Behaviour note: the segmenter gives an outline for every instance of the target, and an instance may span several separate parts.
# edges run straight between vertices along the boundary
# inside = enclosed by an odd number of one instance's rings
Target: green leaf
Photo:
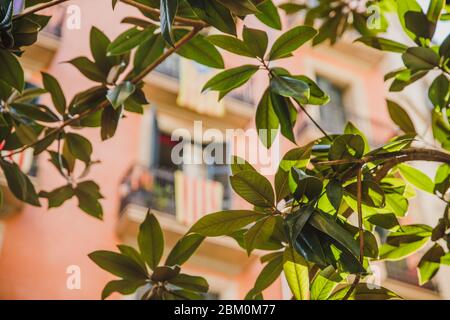
[[[340,271],[335,270],[333,266],[329,266],[319,272],[315,278],[311,285],[311,300],[327,300],[332,292],[343,279],[339,272]]]
[[[64,115],[66,110],[67,105],[65,97],[63,92],[56,78],[55,78],[49,74],[43,72],[42,75],[44,88],[49,92],[50,92],[52,100],[56,110],[62,115]]]
[[[342,183],[336,180],[330,180],[326,187],[326,191],[327,197],[334,208],[335,210],[339,210],[339,208],[341,204],[344,192],[344,187],[343,189]]]
[[[283,270],[283,254],[277,253],[274,259],[270,260],[260,273],[258,277],[255,282],[254,288],[253,289],[254,293],[259,293],[267,288],[274,282],[278,279],[280,275]]]
[[[114,280],[107,283],[102,292],[102,300],[103,300],[109,297],[112,293],[117,292],[124,295],[128,295],[132,294],[137,291],[137,289],[146,284],[146,281],[142,280]]]
[[[291,174],[291,168],[293,167],[302,168],[306,167],[310,160],[312,144],[301,147],[292,149],[286,153],[280,163],[279,167],[275,176],[275,185],[277,203],[290,194],[289,183],[289,178]]]
[[[111,89],[109,89],[107,94],[106,96],[107,98],[110,102],[114,109],[117,109],[122,106],[125,101],[133,94],[135,90],[135,85],[128,81],[125,82],[116,86]]]
[[[308,84],[303,81],[291,77],[285,76],[276,76],[271,79],[270,85],[271,91],[272,91],[284,97],[292,97],[298,99],[302,103],[307,103],[309,99],[310,95],[310,90]]]
[[[256,169],[248,162],[244,159],[238,156],[235,156],[235,155],[231,157],[231,170],[233,175],[241,171],[247,170],[251,170],[256,171]]]
[[[394,122],[394,123],[398,125],[400,129],[406,133],[411,133],[416,134],[415,126],[414,125],[407,112],[399,105],[395,102],[390,100],[387,100],[388,110],[391,118]]]
[[[230,210],[228,211],[223,211],[210,214],[203,217],[194,224],[189,231],[189,233],[197,233],[204,236],[211,237],[229,235],[243,228],[249,224],[267,216],[264,214],[248,210]]]
[[[164,40],[160,34],[155,34],[148,39],[140,45],[136,51],[134,59],[134,69],[138,71],[142,70],[149,65],[154,62],[162,55],[165,47],[165,43]]]
[[[174,45],[173,42],[172,25],[173,25],[178,8],[178,0],[161,0],[160,5],[160,14],[161,32],[165,40],[172,46]]]
[[[441,261],[441,257],[445,256],[445,251],[439,244],[435,243],[423,256],[420,261],[418,265],[419,284],[422,285],[431,280],[436,274],[439,270]]]
[[[290,56],[292,52],[314,37],[318,33],[314,28],[306,26],[298,26],[281,35],[275,42],[272,47],[269,53],[268,60],[274,60]]]
[[[441,44],[439,48],[439,55],[445,59],[446,59],[450,58],[450,33]]]
[[[350,233],[334,220],[333,217],[325,213],[320,212],[316,212],[309,220],[309,224],[318,230],[326,234],[338,242],[346,248],[357,258],[359,258],[359,243],[354,239],[352,234]]]
[[[270,148],[277,135],[279,126],[279,121],[272,104],[272,100],[270,98],[270,91],[266,90],[263,95],[258,105],[255,118],[256,126],[259,136],[261,142],[268,148]]]
[[[430,101],[434,104],[432,105],[440,110],[448,107],[450,99],[450,82],[444,74],[441,74],[437,77],[436,77],[429,88],[428,94]]]
[[[379,300],[402,299],[398,295],[391,291],[385,288],[374,285],[376,284],[358,283],[355,288],[348,298],[348,300]],[[342,300],[347,294],[351,287],[351,284],[339,290],[330,296],[328,300]]]
[[[107,49],[107,55],[112,56],[121,55],[129,52],[136,47],[142,43],[148,40],[153,34],[155,28],[149,28],[142,30],[135,27],[127,30],[121,34],[113,41],[109,45]]]
[[[297,200],[301,200],[305,196],[310,200],[318,199],[321,193],[323,188],[323,184],[321,180],[314,176],[307,175],[303,170],[293,167],[291,171],[292,172],[292,176],[296,185],[295,188],[294,195]]]
[[[97,65],[87,58],[85,57],[78,57],[69,61],[68,62],[78,69],[84,76],[91,80],[95,82],[100,82],[102,83],[106,81],[106,75]]]
[[[421,249],[429,240],[431,236],[431,227],[424,225],[408,225],[403,227],[398,231],[390,233],[387,238],[387,242],[380,247],[380,259],[395,261],[400,260],[408,256]]]
[[[193,233],[184,236],[177,242],[170,252],[166,260],[165,264],[169,266],[177,265],[181,265],[185,263],[194,253],[201,244],[205,238],[204,236],[197,234]]]
[[[297,109],[293,105],[289,98],[284,97],[277,94],[273,92],[270,92],[270,97],[272,104],[274,110],[278,118],[281,128],[281,134],[292,142],[296,144],[296,139],[293,130],[296,121],[297,115]]]
[[[153,269],[154,271],[152,275],[151,274],[151,279],[152,281],[161,282],[165,282],[174,279],[180,272],[180,267],[178,266],[157,266]]]
[[[437,191],[438,192],[442,195],[444,195],[450,187],[450,165],[448,164],[441,164],[436,171],[434,182],[435,184],[435,192]]]
[[[258,11],[260,12],[255,14],[256,18],[258,19],[266,25],[270,27],[275,29],[280,30],[282,29],[282,25],[280,16],[277,8],[272,1],[273,0],[264,0],[259,4],[257,6]]]
[[[202,20],[213,26],[222,32],[236,36],[236,24],[232,15],[230,11],[224,6],[220,2],[207,0],[188,0],[188,1],[196,15]]]
[[[232,36],[216,34],[217,35],[212,35],[206,38],[210,42],[216,46],[228,51],[234,53],[238,55],[250,57],[255,57],[256,55],[252,53],[244,42]]]
[[[209,288],[209,284],[208,283],[204,278],[197,276],[193,276],[185,274],[180,273],[174,278],[168,281],[170,283],[178,287],[188,290],[199,292],[208,292]]]
[[[164,238],[162,230],[157,220],[153,214],[148,213],[143,223],[140,225],[138,237],[138,243],[140,252],[145,261],[149,267],[153,270],[157,267],[160,261],[163,254],[164,246]]]
[[[249,28],[244,25],[243,34],[243,40],[245,44],[249,50],[253,55],[257,57],[264,58],[265,54],[267,50],[268,42],[268,37],[266,32],[261,30]]]
[[[220,52],[216,49],[214,45],[207,41],[203,35],[197,34],[196,36],[177,50],[177,53],[183,57],[188,59],[193,60],[199,63],[212,68],[223,69],[224,67],[224,62]],[[186,35],[188,31],[184,29],[174,29],[174,36],[177,41]]]
[[[144,273],[140,265],[131,258],[127,256],[114,252],[101,250],[93,252],[88,255],[90,259],[96,263],[99,267],[119,277],[129,280],[146,280],[149,276],[145,273]]]
[[[82,136],[78,134],[72,133],[67,133],[65,136],[65,141],[70,152],[74,157],[86,163],[89,163],[93,150],[91,143],[87,139]]]
[[[27,175],[22,172],[16,163],[13,163],[0,159],[0,166],[3,171],[9,187],[14,196],[21,200],[34,206],[40,206],[39,200],[34,186],[30,180]]]
[[[445,0],[431,0],[427,11],[427,19],[431,22],[436,24],[439,20],[441,13],[445,6],[446,2]]]
[[[109,46],[111,42],[107,36],[99,29],[94,26],[91,28],[90,35],[90,45],[91,53],[94,59],[95,64],[102,70],[104,74],[108,74],[113,66],[120,64],[120,57],[112,56],[107,56],[108,45]]]
[[[221,92],[227,93],[243,85],[258,71],[259,67],[254,65],[244,65],[239,67],[228,69],[219,73],[209,80],[204,86],[202,90],[203,92],[207,90],[219,91]]]
[[[425,174],[419,170],[413,167],[406,164],[399,164],[397,167],[404,179],[405,179],[410,183],[416,187],[420,189],[433,194],[434,192],[434,184],[432,180]]]
[[[101,205],[98,200],[104,197],[100,194],[98,185],[92,181],[85,181],[78,184],[74,191],[75,195],[78,200],[78,205],[80,209],[92,216],[98,219],[102,219],[103,215],[103,210]]]
[[[308,265],[305,259],[301,256],[289,245],[285,250],[283,258],[283,268],[286,279],[291,290],[296,300],[310,300],[309,280],[309,276]]]
[[[63,203],[70,199],[74,196],[74,190],[72,186],[70,185],[66,185],[61,187],[60,187],[50,192],[41,191],[39,194],[40,197],[44,197],[48,199],[48,209],[61,206]]]
[[[400,0],[398,1],[397,2],[397,9],[398,17],[403,28],[405,32],[411,39],[416,40],[416,35],[410,30],[409,29],[406,22],[406,16],[407,12],[413,13],[420,14],[424,16],[422,10],[420,6],[416,1],[417,0]]]
[[[388,230],[393,229],[399,226],[400,225],[398,220],[395,214],[391,213],[387,213],[389,214],[374,214],[368,217],[367,221],[372,224]]]
[[[123,108],[122,106],[117,109],[118,110],[114,109],[111,105],[109,105],[103,110],[101,118],[101,136],[102,140],[106,140],[114,136],[117,129],[118,123],[121,117],[123,112]]]
[[[259,207],[270,208],[274,206],[275,196],[271,185],[269,180],[255,171],[246,170],[237,173],[230,178],[231,185],[234,191],[250,203]]]
[[[252,14],[258,12],[258,10],[252,2],[248,0],[216,0],[221,3],[226,7],[232,12],[239,16],[244,16],[250,14]]]
[[[118,248],[122,254],[131,258],[140,265],[140,266],[145,273],[147,272],[147,268],[145,264],[145,262],[139,252],[134,248],[130,246],[126,245],[117,245]]]
[[[18,90],[20,93],[24,88],[25,83],[24,76],[24,72],[20,64],[15,56],[6,50],[0,50],[0,62],[1,60],[0,69],[0,80],[1,80]]]
[[[364,154],[368,153],[370,151],[370,147],[369,142],[366,135],[363,134],[353,123],[349,121],[346,126],[344,130],[344,133],[347,134],[355,134],[361,136],[364,142],[365,146],[364,150]]]
[[[406,50],[402,55],[402,59],[406,67],[413,71],[430,70],[438,66],[439,66],[439,56],[433,50],[429,48],[419,47],[411,47]]]
[[[249,256],[253,250],[268,241],[272,235],[276,224],[276,220],[274,216],[269,216],[266,218],[262,219],[257,222],[245,233],[244,238],[246,250]]]
[[[366,45],[379,50],[386,51],[390,52],[403,53],[407,50],[407,46],[401,43],[391,40],[383,38],[372,36],[363,36],[354,41],[358,41],[363,43]]]

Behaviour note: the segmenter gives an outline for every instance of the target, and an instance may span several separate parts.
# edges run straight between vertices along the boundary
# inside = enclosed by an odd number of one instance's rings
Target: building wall
[[[104,142],[100,141],[98,129],[84,129],[82,133],[92,141],[94,148],[93,159],[100,160],[100,164],[94,166],[89,177],[98,182],[105,198],[102,202],[104,210],[104,221],[99,221],[81,212],[77,207],[76,200],[71,200],[60,208],[47,210],[44,202],[42,208],[26,207],[21,213],[3,221],[3,236],[0,228],[0,267],[0,299],[98,299],[103,286],[113,277],[96,266],[88,259],[87,254],[98,249],[115,250],[115,245],[123,241],[131,243],[131,235],[119,237],[117,231],[119,211],[119,184],[127,169],[139,160],[139,154],[146,142],[140,141],[142,117],[129,113],[121,122],[116,137]],[[370,57],[353,56],[352,51],[365,50],[359,46],[347,44],[339,48],[331,49],[325,45],[313,50],[307,47],[301,50],[292,58],[282,62],[284,66],[313,77],[318,73],[351,87],[350,107],[357,114],[356,125],[362,127],[380,142],[392,136],[392,131],[375,123],[389,123],[384,100],[383,68],[379,67],[382,57],[372,51],[362,51]],[[81,8],[82,22],[80,31],[65,28],[56,55],[47,70],[61,81],[67,96],[73,96],[76,92],[88,88],[90,83],[72,67],[62,62],[81,55],[89,55],[88,34],[93,23],[112,37],[125,28],[118,23],[124,15],[121,4],[114,14],[110,12],[110,0],[94,1],[73,1]],[[213,291],[222,291],[224,298],[243,298],[254,282],[262,267],[255,256],[244,262],[245,266],[232,274],[227,268],[212,268],[200,257],[196,263],[187,264],[187,271],[204,275],[210,280]],[[65,183],[48,163],[47,157],[43,155],[39,159],[39,174],[37,179],[38,189],[50,190]],[[81,273],[81,290],[69,290],[66,285],[69,275],[67,271],[69,266],[79,266]],[[282,298],[282,281],[278,281],[265,292],[265,298]],[[267,82],[263,73],[256,84],[255,99],[259,99]],[[305,135],[299,136],[298,142],[301,146],[318,133],[311,128]],[[246,128],[253,128],[254,119],[246,117],[236,120]],[[38,83],[40,78],[32,64],[27,75]],[[235,65],[242,62],[227,54],[227,65]],[[285,151],[294,146],[283,139],[281,150]],[[236,199],[235,207],[249,206],[240,199]],[[212,127],[222,119],[208,119]],[[158,92],[154,92],[150,99],[159,99]],[[317,117],[317,111],[311,106],[310,111]],[[35,56],[37,66],[39,62],[39,56]],[[276,34],[271,31],[271,39]],[[300,123],[305,117],[300,115]],[[173,118],[175,124],[180,119]],[[127,8],[131,14],[135,11]]]

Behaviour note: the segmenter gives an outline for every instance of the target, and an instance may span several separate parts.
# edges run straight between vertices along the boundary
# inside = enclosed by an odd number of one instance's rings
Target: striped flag
[[[179,222],[189,226],[191,225],[204,215],[214,212],[222,210],[223,194],[223,188],[222,184],[216,181],[200,178],[193,176],[187,175],[181,171],[175,171],[175,188],[176,210],[176,217]]]

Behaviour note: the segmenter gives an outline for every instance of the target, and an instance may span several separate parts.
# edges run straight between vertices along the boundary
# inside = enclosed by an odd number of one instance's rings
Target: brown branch
[[[360,253],[359,260],[360,264],[363,265],[364,261],[364,232],[363,228],[362,197],[362,166],[359,166],[358,170],[357,179],[357,205],[358,217],[359,239],[359,246],[360,250],[359,255]],[[347,300],[351,295],[355,289],[359,282],[361,277],[360,274],[357,274],[349,290],[344,296],[343,300]]]
[[[299,102],[295,99],[292,99],[297,105],[306,115],[313,123],[322,133],[329,141],[332,141],[331,137],[326,133],[326,132],[314,118],[309,114],[304,106]]]
[[[312,163],[317,166],[327,166],[347,164],[364,164],[375,161],[380,160],[396,159],[397,163],[408,161],[430,161],[441,162],[450,164],[450,154],[438,150],[430,149],[410,148],[404,150],[393,152],[375,155],[370,155],[363,157],[359,159],[344,159],[328,161],[317,161],[314,159],[311,160]]]
[[[141,3],[136,2],[132,0],[120,0],[120,2],[127,4],[143,11],[156,16],[159,17],[160,15],[160,10],[153,8]],[[177,16],[174,20],[176,22],[186,26],[200,27],[204,27],[208,26],[208,24],[200,20],[189,19],[187,18]]]
[[[147,67],[139,74],[135,77],[130,80],[133,84],[137,84],[141,81],[160,64],[167,58],[194,37],[203,27],[194,27],[194,29],[178,41],[174,46],[170,48],[154,62]],[[89,109],[63,122],[60,126],[55,128],[42,138],[28,145],[26,145],[19,149],[10,153],[9,156],[23,152],[27,149],[35,146],[43,140],[47,138],[52,135],[62,132],[64,128],[73,124],[89,115],[90,115],[106,107],[110,104],[108,100],[105,100],[102,102],[93,109]]]
[[[38,12],[46,9],[60,4],[71,0],[57,0],[55,1],[42,4],[44,5],[36,6],[36,7],[22,13],[13,16],[13,21],[30,15],[34,14]]]

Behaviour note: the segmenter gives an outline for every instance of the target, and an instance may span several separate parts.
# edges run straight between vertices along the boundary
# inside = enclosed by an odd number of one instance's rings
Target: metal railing
[[[133,204],[152,209],[169,214],[174,215],[176,214],[175,202],[175,190],[174,173],[163,169],[156,169],[151,171],[142,166],[133,166],[127,173],[120,186],[121,192],[120,212],[122,213],[124,208],[129,204]]]

